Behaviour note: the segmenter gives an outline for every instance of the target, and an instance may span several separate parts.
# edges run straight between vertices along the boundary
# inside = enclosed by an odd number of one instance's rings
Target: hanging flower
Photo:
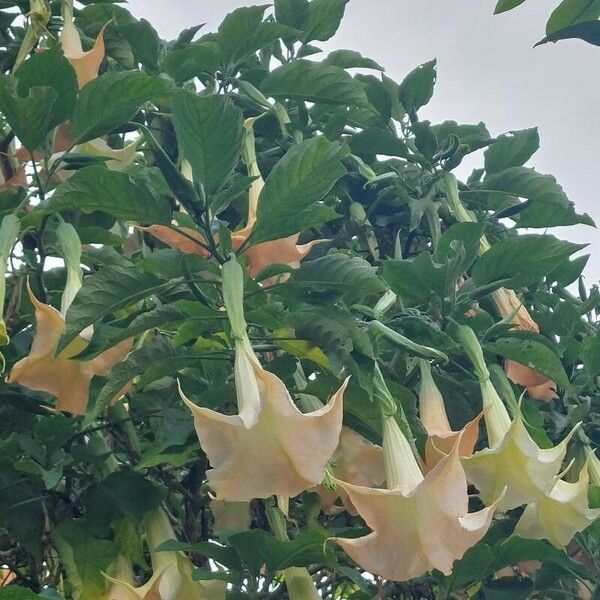
[[[453,431],[448,420],[442,396],[433,379],[429,362],[424,359],[420,359],[421,383],[419,394],[419,416],[428,435],[425,447],[425,462],[426,470],[432,469],[442,457],[450,453],[455,444],[459,440],[459,456],[464,457],[472,455],[479,436],[479,422],[484,413],[481,413],[474,419],[467,423],[461,431]]]
[[[195,581],[192,576],[193,564],[183,553],[168,551],[155,551],[164,542],[177,538],[167,516],[162,509],[156,509],[145,518],[147,541],[150,551],[153,575],[143,586],[134,587],[131,565],[127,559],[119,557],[116,563],[115,577],[106,577],[112,583],[106,600],[224,600],[226,591],[225,583],[217,580],[205,581]]]
[[[331,472],[338,479],[352,484],[371,487],[381,486],[385,480],[385,471],[382,448],[370,442],[350,428],[343,426],[341,432],[338,446],[331,460]],[[339,496],[349,514],[357,515],[356,509],[352,504],[348,495],[341,487],[330,489],[323,484],[315,488],[321,499],[325,512],[329,513],[333,512],[335,503]]]
[[[529,396],[534,399],[548,401],[558,398],[556,391],[556,384],[551,379],[529,367],[508,359],[505,363],[505,370],[508,377],[516,384],[525,387]],[[492,293],[491,297],[500,315],[504,319],[511,318],[516,329],[539,333],[539,328],[513,290],[501,288]]]
[[[239,532],[248,530],[250,527],[250,506],[249,502],[231,502],[220,500],[211,500],[210,507],[214,520],[212,529],[215,535],[221,537],[225,537],[232,532]]]
[[[248,261],[248,269],[251,277],[255,277],[265,268],[274,264],[286,264],[296,269],[314,246],[327,240],[314,240],[305,244],[298,244],[300,233],[288,237],[260,243],[243,248],[243,253]],[[260,194],[264,186],[264,182],[258,167],[255,151],[253,124],[256,119],[248,119],[245,124],[246,134],[244,149],[244,157],[248,170],[249,176],[256,178],[250,186],[247,218],[245,227],[231,234],[231,239],[233,250],[237,251],[244,246],[250,235],[256,222],[258,205]],[[211,256],[206,247],[206,239],[201,233],[194,229],[185,227],[175,227],[176,231],[172,228],[162,225],[153,225],[143,229],[167,245],[184,253],[205,256]]]
[[[310,574],[306,568],[294,567],[290,567],[284,570],[284,578],[288,594],[289,600],[322,600],[316,588],[313,580]]]
[[[223,294],[235,344],[235,381],[238,410],[238,415],[226,415],[195,405],[181,393],[182,397],[192,412],[199,441],[213,468],[206,473],[218,500],[243,501],[275,495],[292,497],[322,482],[326,465],[337,447],[342,424],[344,383],[328,404],[321,409],[305,414],[297,408],[283,382],[275,375],[262,367],[252,348],[246,332],[246,325],[243,314],[243,273],[238,262],[230,260],[223,267]]]
[[[358,512],[373,531],[369,535],[355,539],[333,538],[356,563],[366,570],[390,580],[403,581],[420,576],[432,569],[438,569],[447,575],[451,572],[454,561],[461,558],[467,550],[478,542],[488,530],[497,502],[478,512],[468,513],[467,481],[459,457],[459,439],[449,455],[443,457],[432,470],[424,476],[408,442],[393,416],[385,416],[383,423],[383,444],[388,490],[353,485],[339,480],[335,482],[346,491]]]
[[[83,361],[74,358],[88,346],[91,335],[89,330],[85,330],[69,345],[57,354],[58,343],[65,330],[65,314],[82,284],[82,274],[80,264],[81,245],[75,229],[69,224],[61,223],[57,229],[57,237],[60,241],[67,268],[67,279],[61,302],[61,311],[38,300],[33,293],[28,282],[27,287],[30,300],[35,310],[36,329],[29,355],[16,363],[13,367],[7,379],[7,383],[17,383],[31,389],[48,393],[56,397],[58,410],[78,415],[85,414],[88,402],[90,382],[94,376],[108,376],[114,365],[123,360],[132,347],[133,339],[128,339],[105,351],[91,360]]]
[[[64,22],[63,29],[59,37],[60,42],[65,56],[76,72],[78,83],[80,89],[90,82],[98,77],[98,72],[105,55],[105,50],[104,33],[106,24],[101,30],[96,39],[93,47],[88,51],[84,51],[82,45],[80,36],[73,19],[72,8],[71,10],[63,12]]]
[[[478,341],[471,328],[460,326],[459,335],[463,346],[474,365],[476,374],[480,382],[489,447],[463,459],[463,463],[468,480],[476,486],[484,502],[489,502],[498,497],[499,492],[505,488],[506,492],[497,509],[504,511],[535,501],[540,495],[550,491],[554,483],[554,478],[560,470],[567,449],[567,445],[576,428],[556,447],[542,450],[530,436],[519,412],[511,422],[509,413],[490,380],[490,376]]]
[[[578,480],[574,482],[566,482],[559,476],[550,491],[545,494],[540,494],[535,501],[527,505],[514,530],[514,535],[531,539],[545,539],[557,547],[561,548],[567,545],[577,532],[582,531],[600,517],[600,509],[590,509],[588,502],[588,491],[589,485],[588,464],[586,463],[581,470]]]

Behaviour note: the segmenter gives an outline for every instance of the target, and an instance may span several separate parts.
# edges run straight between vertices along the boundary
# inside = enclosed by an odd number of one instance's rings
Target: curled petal
[[[80,36],[73,22],[68,20],[64,25],[63,30],[60,35],[60,42],[65,56],[71,64],[76,72],[78,83],[80,89],[98,76],[98,72],[105,55],[105,49],[104,34],[107,24],[102,28],[95,41],[93,48],[88,51],[83,51]]]
[[[185,227],[178,227],[177,230],[163,225],[153,225],[146,227],[137,227],[141,230],[150,233],[151,235],[167,245],[185,254],[194,254],[205,257],[211,255],[201,244],[205,243],[205,239],[200,233],[193,229]]]

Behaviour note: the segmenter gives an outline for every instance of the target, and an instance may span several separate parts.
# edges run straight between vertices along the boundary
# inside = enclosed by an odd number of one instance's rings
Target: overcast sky
[[[540,172],[554,174],[580,212],[588,212],[600,226],[600,207],[597,200],[600,178],[598,142],[600,138],[600,80],[597,76],[600,57],[600,49],[579,41],[568,41],[531,48],[543,35],[545,21],[557,1],[530,0],[517,9],[503,15],[493,16],[494,0],[350,0],[339,33],[325,45],[325,49],[352,48],[382,64],[390,77],[399,82],[415,66],[434,57],[438,58],[438,79],[433,99],[422,115],[435,123],[450,119],[465,123],[485,122],[492,135],[538,125],[542,145],[530,164]],[[173,38],[183,29],[199,23],[207,23],[205,31],[214,31],[225,15],[238,6],[264,3],[239,0],[129,0],[129,7],[136,16],[148,18],[165,38]],[[589,285],[600,280],[600,237],[595,229],[581,226],[553,232],[570,240],[590,244],[586,252],[592,254],[586,273]],[[479,166],[475,160],[468,167]]]

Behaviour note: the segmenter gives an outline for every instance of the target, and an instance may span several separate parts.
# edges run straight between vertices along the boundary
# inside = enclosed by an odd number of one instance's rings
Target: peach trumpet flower
[[[506,488],[506,492],[498,506],[498,510],[505,511],[532,502],[552,489],[556,476],[560,469],[567,450],[567,446],[577,427],[572,430],[562,442],[553,448],[541,449],[529,434],[519,411],[512,419],[491,381],[481,347],[473,331],[464,325],[458,328],[460,340],[475,368],[476,376],[480,382],[488,441],[488,447],[462,459],[463,464],[468,480],[476,486],[485,504],[496,498],[501,490]]]
[[[243,273],[240,265],[233,258],[222,267],[224,299],[235,342],[235,358],[234,373],[238,410],[238,415],[226,415],[195,405],[180,391],[183,400],[191,410],[200,444],[208,457],[212,467],[206,474],[218,500],[235,501],[248,501],[254,498],[265,498],[272,495],[292,497],[322,482],[326,465],[338,445],[342,424],[344,383],[328,403],[321,409],[305,414],[297,408],[283,382],[277,376],[263,368],[253,350],[246,331],[246,324],[243,313]]]
[[[69,224],[61,223],[57,229],[67,267],[67,279],[61,302],[61,311],[38,300],[33,293],[28,282],[27,287],[30,300],[35,310],[36,329],[29,355],[16,363],[7,378],[7,383],[18,383],[30,389],[49,393],[57,398],[57,410],[79,415],[85,414],[88,402],[90,383],[95,375],[108,376],[114,365],[123,360],[132,347],[133,339],[128,339],[105,351],[91,360],[85,361],[75,359],[89,344],[89,331],[85,330],[70,344],[57,354],[60,339],[65,330],[65,316],[70,305],[82,284],[82,275],[80,265],[81,246],[75,229]]]
[[[250,276],[255,277],[265,268],[274,264],[286,264],[296,269],[314,246],[328,240],[314,240],[305,244],[298,244],[300,232],[284,238],[263,242],[245,247],[243,254],[247,257]],[[249,176],[256,178],[250,186],[247,218],[245,227],[231,234],[232,247],[236,251],[243,247],[250,236],[256,222],[258,206],[261,192],[264,187],[264,181],[260,172],[256,158],[253,125],[256,119],[252,118],[245,121],[244,160],[247,166]],[[167,245],[184,253],[195,254],[206,257],[210,256],[210,252],[205,246],[205,237],[197,230],[187,227],[178,227],[179,232],[163,225],[152,225],[143,229]]]
[[[153,574],[149,581],[139,587],[134,587],[130,561],[121,556],[117,559],[115,577],[105,576],[112,584],[106,600],[224,600],[226,591],[226,583],[217,580],[205,581],[194,581],[192,577],[193,565],[189,559],[180,552],[170,551],[155,551],[162,543],[177,538],[167,516],[162,509],[158,509],[146,516],[146,537],[150,552]]]
[[[537,400],[548,401],[558,398],[556,391],[556,385],[554,381],[530,367],[509,359],[505,363],[505,370],[508,377],[513,383],[525,387],[529,396]],[[503,319],[511,318],[515,329],[539,333],[539,328],[513,290],[501,288],[492,293],[491,297],[499,313]]]
[[[339,480],[334,481],[347,492],[358,512],[373,531],[366,536],[354,539],[333,538],[359,566],[370,572],[391,580],[403,581],[420,576],[432,569],[438,569],[447,575],[451,573],[454,561],[458,559],[484,536],[490,525],[497,501],[475,513],[468,513],[467,481],[459,457],[460,437],[449,454],[441,459],[431,471],[423,475],[408,441],[393,415],[383,417],[383,447],[387,477],[387,490],[353,485]]]
[[[356,432],[348,427],[344,426],[341,431],[339,443],[330,461],[330,471],[335,478],[351,484],[372,487],[381,486],[385,480],[385,470],[382,447],[372,443]],[[326,514],[335,512],[335,502],[339,496],[343,504],[349,514],[356,515],[357,511],[352,504],[348,495],[342,487],[336,487],[333,491],[325,485],[321,485],[316,488]]]
[[[439,461],[443,457],[451,452],[457,441],[459,441],[458,456],[463,457],[472,455],[479,436],[479,423],[483,413],[468,422],[461,431],[453,431],[448,420],[442,396],[432,377],[430,364],[426,359],[420,359],[421,384],[419,394],[419,416],[428,435],[425,447],[425,464],[426,470],[431,470]]]
[[[79,33],[74,23],[72,2],[63,2],[63,12],[64,26],[59,38],[64,54],[76,73],[79,89],[83,88],[86,84],[98,77],[99,69],[105,56],[105,50],[104,33],[106,25],[101,29],[92,48],[84,52]]]
[[[577,482],[568,482],[561,479],[562,474],[557,477],[553,486],[547,493],[541,495],[533,502],[527,505],[512,535],[532,539],[546,539],[556,547],[563,548],[569,543],[576,533],[581,532],[600,517],[600,509],[590,509],[588,501],[589,476],[588,472],[589,458],[581,470]]]

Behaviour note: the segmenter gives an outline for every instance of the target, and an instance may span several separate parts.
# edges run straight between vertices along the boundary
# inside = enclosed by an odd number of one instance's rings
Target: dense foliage
[[[0,391],[0,599],[103,600],[190,600],[198,598],[599,598],[600,588],[600,464],[594,450],[600,442],[600,336],[597,325],[600,292],[584,287],[582,246],[559,240],[548,229],[593,221],[577,211],[556,179],[526,166],[540,145],[536,128],[493,136],[484,124],[432,123],[418,117],[436,87],[436,60],[418,66],[396,83],[376,61],[344,48],[324,56],[318,45],[334,36],[348,0],[275,0],[274,7],[248,6],[230,13],[214,33],[193,25],[169,42],[115,1],[5,1],[0,2],[0,112],[2,116],[0,267],[4,270],[2,351],[6,381]],[[463,182],[452,174],[472,152],[483,161]]]

